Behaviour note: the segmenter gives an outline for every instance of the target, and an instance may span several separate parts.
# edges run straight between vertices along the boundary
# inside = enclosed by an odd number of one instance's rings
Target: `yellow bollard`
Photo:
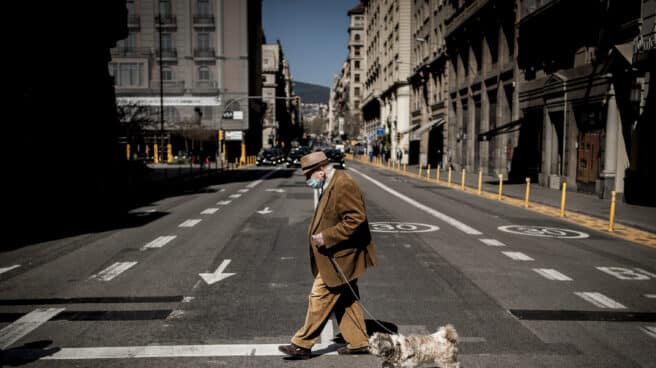
[[[421,164],[419,164],[418,177],[421,178],[422,174],[422,168]]]
[[[466,172],[464,168],[462,169],[461,182],[461,190],[464,190],[465,188]]]
[[[566,191],[567,183],[563,181],[562,186],[561,206],[560,211],[560,217],[565,217],[565,211],[566,195]]]
[[[159,163],[159,157],[158,146],[159,145],[155,144],[153,146],[153,151],[154,159],[153,159],[155,164]]]
[[[482,169],[479,170],[478,183],[478,194],[481,195],[482,193]]]
[[[527,208],[529,207],[530,186],[530,182],[531,182],[530,178],[526,178],[526,187],[525,202],[524,207]]]
[[[430,175],[431,167],[429,163],[427,167],[427,172],[426,176],[427,180],[430,180]]]
[[[440,181],[440,177],[441,167],[439,164],[437,168],[436,178],[436,182],[439,183]]]
[[[450,166],[449,168],[448,173],[448,182],[447,184],[450,188],[451,184],[452,170]]]
[[[498,174],[499,182],[498,200],[502,201],[503,183],[503,174]]]
[[[130,144],[128,144],[130,143],[126,144],[126,158],[129,162],[130,158]]]
[[[614,219],[615,215],[616,197],[616,191],[612,191],[612,195],[610,211],[609,225],[608,229],[609,233],[614,231]]]
[[[166,162],[168,163],[172,163],[173,161],[172,146],[171,144],[167,144],[167,155]]]

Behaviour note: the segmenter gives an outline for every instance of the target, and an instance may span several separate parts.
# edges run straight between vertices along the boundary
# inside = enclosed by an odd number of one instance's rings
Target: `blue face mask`
[[[306,182],[308,186],[314,189],[319,189],[322,187],[323,183],[320,181],[313,178],[311,178],[306,181]]]

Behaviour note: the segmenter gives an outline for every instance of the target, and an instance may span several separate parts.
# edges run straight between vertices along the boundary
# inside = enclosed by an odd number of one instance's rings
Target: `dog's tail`
[[[452,324],[447,324],[447,325],[440,327],[438,331],[435,334],[443,337],[449,341],[454,344],[457,343],[458,339],[458,334],[456,330]]]

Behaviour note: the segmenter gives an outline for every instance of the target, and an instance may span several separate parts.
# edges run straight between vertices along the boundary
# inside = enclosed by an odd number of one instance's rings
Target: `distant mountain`
[[[328,87],[312,84],[295,81],[294,90],[295,94],[301,96],[301,103],[319,103],[328,104],[329,98],[330,88]]]

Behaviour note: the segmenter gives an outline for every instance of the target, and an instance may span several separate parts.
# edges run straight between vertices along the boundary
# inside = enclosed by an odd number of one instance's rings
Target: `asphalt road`
[[[0,338],[4,366],[85,367],[379,367],[381,362],[372,356],[340,357],[333,352],[339,345],[338,328],[331,322],[324,331],[315,358],[305,361],[284,360],[275,346],[286,343],[304,321],[307,296],[312,283],[306,238],[314,197],[297,169],[244,169],[240,179],[171,197],[132,212],[138,225],[92,234],[82,234],[0,253]],[[656,249],[623,241],[553,218],[355,163],[348,170],[364,190],[379,263],[359,281],[364,307],[386,327],[406,334],[434,332],[441,324],[452,323],[459,332],[462,367],[656,367]],[[366,315],[370,329],[381,329]]]

